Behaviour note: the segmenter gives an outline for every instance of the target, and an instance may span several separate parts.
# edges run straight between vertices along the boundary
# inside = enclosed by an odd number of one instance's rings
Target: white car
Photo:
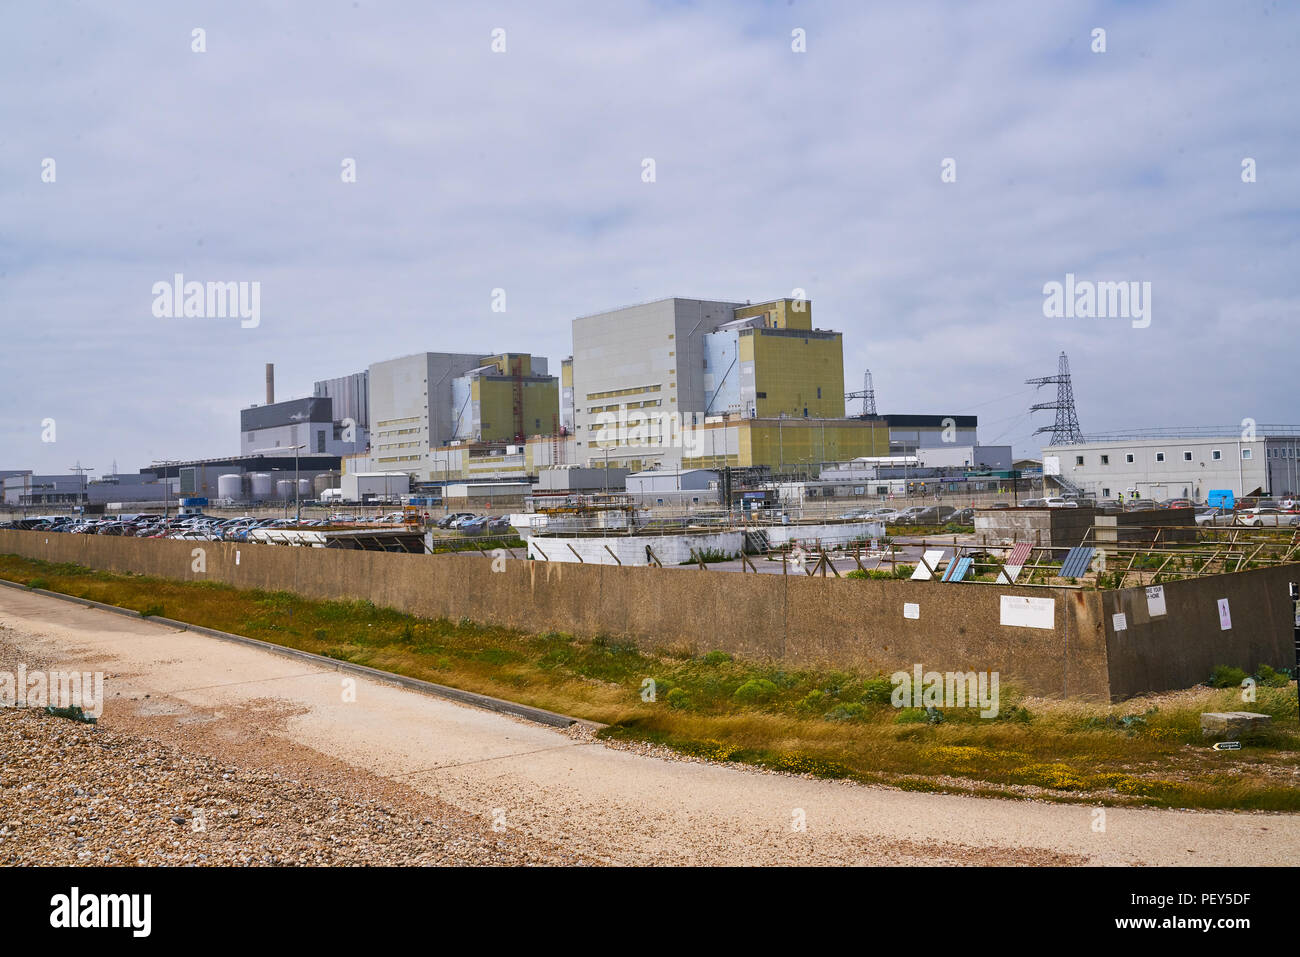
[[[1300,525],[1300,515],[1290,514],[1276,508],[1268,507],[1257,507],[1243,510],[1237,514],[1237,523],[1249,527],[1278,526],[1293,526]]]
[[[1048,497],[1043,500],[1043,505],[1049,508],[1078,508],[1078,502],[1061,497]]]

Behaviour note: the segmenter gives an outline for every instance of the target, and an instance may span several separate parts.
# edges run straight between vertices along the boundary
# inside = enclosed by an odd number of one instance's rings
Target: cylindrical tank
[[[313,482],[314,497],[319,498],[325,490],[340,487],[340,482],[339,473],[335,471],[326,471],[318,474],[314,477]]]
[[[294,495],[294,481],[290,479],[282,479],[275,482],[276,494],[276,498],[284,500],[291,499]]]
[[[256,501],[264,501],[270,499],[273,493],[273,485],[271,473],[260,472],[252,474],[251,495],[252,499]]]
[[[298,493],[300,498],[310,498],[312,493],[312,484],[310,480],[306,479],[298,479]]]
[[[242,475],[233,473],[218,476],[218,496],[223,499],[242,499]]]

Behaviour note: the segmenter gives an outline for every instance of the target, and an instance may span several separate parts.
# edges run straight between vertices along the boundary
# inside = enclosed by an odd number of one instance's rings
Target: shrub
[[[822,690],[813,690],[800,700],[797,706],[798,710],[806,712],[816,712],[825,707],[827,696]]]
[[[758,678],[748,680],[737,688],[733,695],[736,700],[743,703],[758,703],[770,700],[778,694],[777,686],[770,680]]]
[[[1260,665],[1257,670],[1256,679],[1259,684],[1266,687],[1286,687],[1290,680],[1290,672],[1285,669],[1277,670],[1268,665]]]
[[[890,704],[894,686],[892,680],[882,675],[877,677],[868,679],[864,682],[864,692],[860,701],[875,704]]]
[[[154,603],[146,606],[141,612],[141,617],[162,617],[164,614],[164,607],[160,604]]]
[[[709,652],[703,656],[703,660],[706,664],[713,665],[717,665],[732,661],[733,659],[732,655],[723,651],[717,650]]]
[[[854,703],[840,704],[823,715],[824,719],[830,721],[842,722],[854,720],[862,715],[865,710],[862,705]]]
[[[37,577],[28,581],[27,587],[31,589],[49,589],[49,583],[47,579]]]
[[[691,706],[691,701],[689,695],[681,688],[673,688],[668,693],[666,697],[667,704],[672,708],[679,710],[688,710]]]
[[[1244,680],[1248,677],[1242,669],[1236,667],[1220,665],[1212,670],[1209,683],[1212,687],[1220,688],[1239,687]]]

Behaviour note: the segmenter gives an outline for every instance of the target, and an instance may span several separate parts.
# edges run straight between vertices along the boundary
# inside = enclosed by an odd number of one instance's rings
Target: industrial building
[[[876,453],[884,428],[845,417],[841,333],[812,328],[811,302],[786,298],[758,304],[670,298],[574,319],[573,324],[573,372],[575,451],[580,464],[643,469],[653,466],[670,469],[689,464],[787,466]]]
[[[403,471],[419,483],[444,484],[455,481],[525,478],[528,474],[524,446],[528,436],[559,433],[559,381],[549,374],[547,359],[523,353],[488,355],[425,352],[372,364],[369,371],[371,446],[368,452],[350,455],[345,461],[345,471],[377,472]]]
[[[685,439],[682,460],[683,467],[704,468],[738,467],[743,468],[766,467],[778,474],[815,475],[824,463],[882,454],[888,450],[885,423],[867,421],[857,418],[804,418],[800,417],[752,418],[726,416],[708,418]],[[638,460],[632,460],[633,468],[642,463]]]
[[[626,494],[637,504],[645,506],[686,505],[715,505],[720,503],[719,472],[702,469],[653,469],[630,474],[625,478]]]
[[[969,447],[978,445],[977,436],[978,417],[973,415],[894,414],[882,415],[871,413],[862,417],[869,421],[878,421],[886,424],[889,432],[889,455],[907,455],[922,449],[948,446]]]
[[[0,502],[8,506],[100,506],[116,502],[159,502],[176,497],[176,491],[149,474],[111,474],[95,480],[83,473],[39,475],[25,470],[12,470],[0,474]]]
[[[1300,488],[1300,426],[1258,426],[1252,432],[1236,428],[1161,430],[1085,437],[1083,442],[1044,447],[1043,473],[1065,490],[1105,499],[1135,495],[1156,500],[1187,498],[1205,502],[1209,490],[1232,490],[1236,497],[1251,495],[1294,495]]]
[[[315,396],[275,402],[274,365],[266,364],[266,405],[255,404],[240,411],[240,453],[245,456],[270,449],[303,447],[300,454],[338,456],[364,451],[368,442],[366,420],[368,404],[365,373],[315,383]],[[346,410],[347,414],[340,414],[339,408]]]
[[[522,445],[528,435],[559,432],[559,398],[558,379],[548,374],[547,359],[524,354],[505,354],[484,358],[481,365],[452,380],[453,440],[474,443],[513,442]]]

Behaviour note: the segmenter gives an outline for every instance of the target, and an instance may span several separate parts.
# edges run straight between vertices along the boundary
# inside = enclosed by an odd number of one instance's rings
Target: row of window
[[[1192,450],[1182,450],[1182,458],[1183,462],[1192,462],[1194,457]],[[1214,449],[1211,452],[1211,461],[1222,461],[1222,450]],[[1250,460],[1252,456],[1252,448],[1242,448],[1241,453],[1242,460]],[[1156,463],[1162,463],[1166,461],[1166,454],[1162,451],[1156,451],[1155,456]],[[1135,460],[1135,453],[1124,453],[1125,464],[1133,464]],[[1100,464],[1104,466],[1110,464],[1110,454],[1100,454]],[[1075,455],[1075,466],[1083,466],[1086,458],[1082,455]]]
[[[589,400],[612,398],[646,392],[657,392],[662,391],[662,384],[656,384],[629,388],[592,393],[588,393],[585,397]]]

